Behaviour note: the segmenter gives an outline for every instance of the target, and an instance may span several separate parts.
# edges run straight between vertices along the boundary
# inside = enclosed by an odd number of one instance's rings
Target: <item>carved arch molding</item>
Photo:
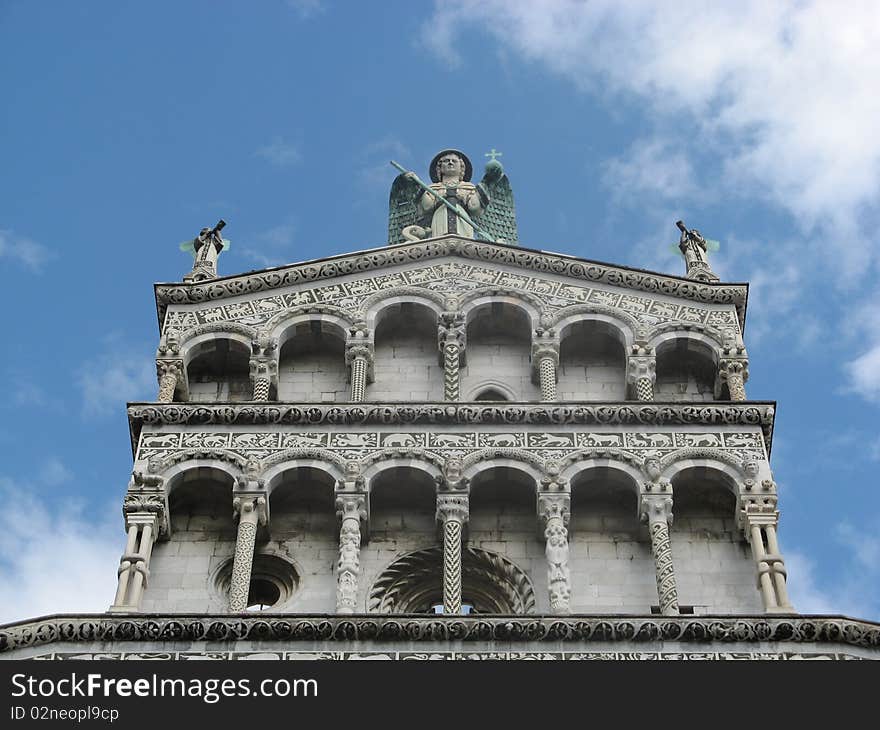
[[[476,612],[488,614],[531,614],[535,612],[535,595],[533,586],[527,575],[511,561],[500,554],[472,547],[462,549],[462,595],[473,604]],[[368,596],[367,606],[368,612],[388,614],[422,613],[442,595],[442,549],[438,546],[409,553],[392,562],[373,583]]]

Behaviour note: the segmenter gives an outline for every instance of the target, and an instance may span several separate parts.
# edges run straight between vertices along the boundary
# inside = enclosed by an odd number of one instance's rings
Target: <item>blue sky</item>
[[[465,150],[479,167],[487,150],[498,148],[516,194],[520,239],[526,246],[678,274],[684,265],[670,250],[678,217],[723,244],[712,264],[724,280],[751,282],[746,339],[751,361],[750,398],[779,401],[772,465],[781,492],[781,532],[795,606],[805,612],[840,612],[880,621],[880,509],[873,494],[880,465],[880,327],[878,209],[880,94],[880,7],[875,3],[632,3],[495,0],[479,3],[186,2],[141,4],[106,2],[46,4],[7,0],[0,4],[0,168],[0,296],[4,325],[0,413],[0,597],[0,622],[57,610],[103,610],[111,603],[123,534],[119,508],[131,465],[124,403],[156,396],[153,357],[158,337],[151,283],[180,280],[191,263],[177,245],[223,216],[233,246],[219,261],[224,274],[383,245],[393,158],[423,175],[432,154],[449,145]]]

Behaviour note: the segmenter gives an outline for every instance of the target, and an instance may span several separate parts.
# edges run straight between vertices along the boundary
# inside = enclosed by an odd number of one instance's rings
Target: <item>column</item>
[[[743,525],[750,543],[758,574],[758,587],[760,591],[765,611],[769,613],[790,613],[794,612],[788,596],[786,582],[786,572],[783,559],[779,550],[776,529],[778,522],[778,511],[772,506],[751,503],[746,505],[743,512]]]
[[[465,356],[466,338],[466,327],[464,314],[459,312],[442,312],[438,320],[438,342],[444,374],[444,399],[448,401],[458,401],[460,397],[460,368]]]
[[[559,351],[559,342],[552,330],[537,330],[533,337],[532,355],[533,371],[533,381],[535,372],[537,373],[537,380],[540,386],[542,401],[554,401],[558,399],[557,390]]]
[[[137,611],[148,582],[150,560],[153,546],[161,530],[165,529],[165,500],[163,494],[134,492],[126,495],[123,506],[127,535],[126,548],[121,558],[118,573],[118,585],[111,611]]]
[[[250,374],[253,385],[253,401],[265,402],[269,400],[272,385],[277,385],[278,364],[277,355],[277,341],[265,335],[260,335],[252,341],[252,354],[249,362]]]
[[[341,520],[339,543],[339,554],[337,564],[337,578],[336,609],[337,613],[349,614],[356,612],[361,541],[361,522],[366,520],[366,499],[364,494],[338,493],[336,500],[337,517]]]
[[[672,521],[672,498],[670,494],[643,495],[641,496],[640,515],[642,522],[647,523],[650,535],[655,568],[659,607],[663,615],[678,615],[679,607],[676,582],[670,547],[669,526]]]
[[[638,401],[653,401],[655,396],[656,368],[656,356],[652,348],[634,345],[632,353],[627,358],[627,384],[634,393]]]
[[[246,611],[257,531],[259,525],[265,525],[267,521],[267,500],[263,494],[241,494],[233,499],[233,508],[238,521],[238,526],[232,573],[229,591],[229,612],[241,612]]]
[[[725,358],[720,360],[719,364],[718,385],[716,388],[716,398],[720,395],[721,386],[726,382],[730,395],[731,401],[742,401],[746,400],[745,382],[748,380],[748,360],[742,356],[736,358]]]
[[[553,494],[538,494],[538,514],[544,529],[545,549],[548,571],[548,581],[550,608],[552,614],[570,614],[570,596],[571,592],[569,562],[568,524],[570,517],[570,496],[567,492]]]
[[[179,359],[157,359],[156,363],[159,388],[157,400],[162,403],[168,403],[173,402],[175,392],[178,388],[178,384],[185,379],[185,371],[183,360]]]
[[[469,505],[467,494],[450,494],[439,493],[437,497],[436,515],[442,531],[443,565],[443,612],[447,615],[461,615],[462,599],[462,551],[464,527],[468,519]]]
[[[368,341],[358,340],[349,340],[346,349],[346,363],[351,367],[351,402],[361,402],[365,400],[366,387],[373,362],[373,349]]]

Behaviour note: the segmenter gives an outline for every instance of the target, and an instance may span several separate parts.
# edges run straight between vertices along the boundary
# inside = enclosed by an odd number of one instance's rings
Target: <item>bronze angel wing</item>
[[[490,201],[486,208],[477,221],[479,225],[494,241],[512,244],[518,244],[518,234],[513,194],[508,177],[497,159],[487,163],[484,176],[479,185],[489,197]],[[485,240],[485,236],[477,232],[477,239]]]
[[[421,193],[421,187],[415,182],[401,174],[393,180],[390,194],[388,224],[388,244],[392,245],[406,242],[401,232],[404,227],[420,223],[416,202]]]

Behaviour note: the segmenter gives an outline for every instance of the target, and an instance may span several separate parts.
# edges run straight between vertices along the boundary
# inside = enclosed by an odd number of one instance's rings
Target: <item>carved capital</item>
[[[248,521],[263,526],[267,524],[269,515],[267,495],[260,493],[237,493],[233,500],[233,515],[235,520],[242,521]]]
[[[645,354],[630,354],[627,359],[627,366],[626,379],[628,384],[634,384],[640,379],[645,378],[649,379],[653,384],[656,380],[656,357],[654,353],[645,350],[645,348],[637,348]]]
[[[546,528],[549,522],[554,518],[561,519],[564,527],[568,526],[570,518],[570,495],[567,493],[539,493],[537,500],[537,506],[538,516],[543,528]]]
[[[469,500],[467,494],[457,493],[438,493],[436,500],[436,519],[442,524],[452,521],[462,524],[467,523],[469,516]]]
[[[541,360],[546,359],[552,359],[554,367],[558,367],[559,358],[560,342],[552,330],[539,334],[542,330],[536,330],[533,337],[531,353],[533,369],[537,369],[540,365]]]
[[[671,525],[673,518],[673,503],[672,496],[668,493],[664,494],[644,494],[640,495],[639,515],[642,522],[650,524],[656,521],[663,521]]]
[[[366,494],[362,493],[337,493],[335,504],[337,518],[341,521],[348,519],[356,519],[360,522],[367,522]]]
[[[459,353],[459,358],[463,361],[466,349],[466,319],[464,313],[456,311],[446,311],[439,314],[438,321],[438,348],[441,353],[445,353],[446,349],[451,346],[458,348]]]
[[[185,375],[185,369],[183,359],[165,359],[157,358],[156,363],[157,376],[160,380],[164,376],[169,375],[173,375],[180,379],[184,379]]]
[[[127,528],[134,524],[150,524],[156,537],[167,537],[169,533],[167,502],[164,492],[145,489],[130,491],[126,494],[123,500],[122,512]]]

